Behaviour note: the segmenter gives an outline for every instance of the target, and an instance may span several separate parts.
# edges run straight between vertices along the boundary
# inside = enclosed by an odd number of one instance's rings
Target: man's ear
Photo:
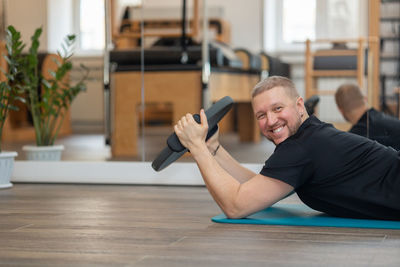
[[[304,102],[303,98],[299,96],[296,101],[296,105],[299,110],[301,113],[306,114],[307,112],[305,108]]]

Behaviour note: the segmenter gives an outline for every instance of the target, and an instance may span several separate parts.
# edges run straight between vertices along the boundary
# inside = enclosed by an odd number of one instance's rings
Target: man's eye
[[[281,111],[282,109],[282,107],[278,106],[280,107],[276,107],[275,110],[277,112]]]
[[[260,120],[264,118],[265,116],[265,114],[261,114],[256,117],[258,119],[256,120]]]

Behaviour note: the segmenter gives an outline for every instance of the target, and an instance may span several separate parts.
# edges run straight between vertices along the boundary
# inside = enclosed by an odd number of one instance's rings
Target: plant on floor
[[[42,32],[42,28],[37,28],[31,38],[32,43],[28,53],[24,59],[24,64],[21,64],[20,68],[23,75],[23,87],[26,94],[26,103],[31,113],[36,137],[36,146],[46,146],[53,145],[56,138],[61,127],[67,111],[71,103],[80,92],[86,90],[85,80],[88,78],[88,70],[85,66],[81,65],[84,74],[80,80],[74,85],[70,85],[67,78],[73,66],[71,60],[73,53],[75,39],[75,35],[68,35],[64,40],[62,47],[62,52],[57,52],[59,59],[55,59],[58,68],[54,71],[49,71],[51,78],[46,79],[38,69],[39,60],[38,59],[39,38]],[[16,30],[13,34],[19,34]]]
[[[15,101],[20,101],[25,102],[24,98],[20,97],[23,90],[21,81],[22,79],[22,74],[20,66],[24,65],[23,64],[23,60],[22,51],[24,47],[23,43],[20,40],[20,33],[16,32],[13,27],[8,27],[6,34],[6,45],[7,55],[2,55],[5,59],[8,65],[7,70],[1,69],[1,70],[4,75],[6,80],[0,83],[0,153],[2,150],[2,139],[3,127],[7,117],[9,110],[18,110],[17,106],[14,105]]]

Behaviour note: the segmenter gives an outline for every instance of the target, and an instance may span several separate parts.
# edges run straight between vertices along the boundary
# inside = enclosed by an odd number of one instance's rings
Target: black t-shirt
[[[400,220],[400,152],[358,135],[337,130],[330,124],[322,122],[312,115],[300,127],[296,134],[288,138],[277,146],[274,152],[266,162],[260,173],[266,176],[278,179],[294,187],[301,200],[307,205],[316,210],[324,212],[333,216],[345,217],[396,220]]]
[[[394,117],[389,116],[372,108],[363,114],[363,115],[355,125],[351,128],[349,132],[357,134],[375,140],[383,145],[390,146],[397,150],[400,150],[400,120]]]

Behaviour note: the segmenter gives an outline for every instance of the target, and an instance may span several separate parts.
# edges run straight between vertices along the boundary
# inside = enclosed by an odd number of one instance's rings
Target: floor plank
[[[343,228],[218,224],[211,222],[210,218],[221,212],[204,187],[136,186],[111,185],[15,184],[13,188],[0,191],[0,266],[219,266],[223,265],[236,266],[400,266],[400,230]],[[282,201],[288,203],[298,203],[299,199],[294,195]]]

